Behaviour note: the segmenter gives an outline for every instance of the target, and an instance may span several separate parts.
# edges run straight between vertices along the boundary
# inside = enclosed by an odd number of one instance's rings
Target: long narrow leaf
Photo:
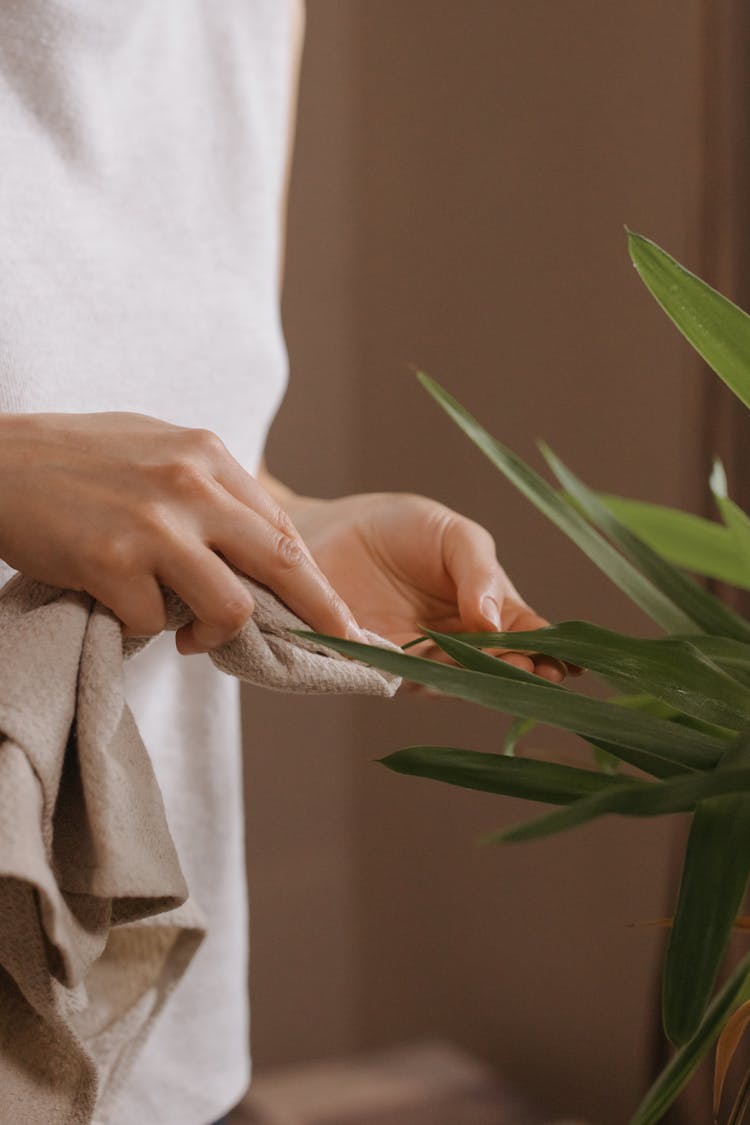
[[[673,322],[707,363],[745,405],[750,407],[750,317],[736,305],[689,271],[653,242],[630,231],[628,239],[631,258],[644,283]]]
[[[437,402],[493,463],[527,498],[562,531],[629,597],[668,632],[690,632],[695,630],[695,623],[631,563],[626,559],[542,478],[516,455],[491,436],[457,401],[434,380],[423,372],[417,372],[420,382]]]
[[[507,730],[503,743],[503,754],[506,756],[514,756],[517,744],[521,738],[536,726],[536,721],[529,719],[515,718]]]
[[[726,478],[722,464],[717,460],[714,465],[710,480],[711,489],[720,511],[728,532],[732,537],[735,546],[743,561],[746,571],[750,576],[750,517],[733,501],[728,497]]]
[[[746,571],[750,576],[750,517],[733,501],[727,497],[720,500],[720,508],[728,530],[732,533],[746,565]]]
[[[529,672],[471,648],[466,646],[457,662],[463,667],[490,674],[512,679],[525,683],[538,684],[540,679]],[[503,742],[503,755],[513,757],[517,742],[536,725],[535,720],[526,718],[515,718],[508,730]],[[440,634],[426,630],[421,639],[429,637],[439,643]],[[554,687],[560,686],[549,684]]]
[[[585,622],[573,621],[526,633],[458,634],[459,639],[486,647],[511,648],[524,652],[538,652],[579,665],[626,684],[637,692],[647,692],[681,711],[708,722],[737,729],[750,725],[750,690],[723,671],[686,639],[681,638],[647,639],[632,638]],[[441,634],[430,634],[438,642]]]
[[[726,637],[699,634],[684,638],[704,655],[723,668],[745,673],[750,673],[750,644]]]
[[[713,1109],[714,1117],[718,1118],[724,1086],[728,1070],[750,1022],[750,1001],[746,1001],[734,1012],[724,1027],[717,1043],[714,1073],[713,1096]]]
[[[510,665],[505,661],[476,650],[472,644],[467,644],[455,634],[446,634],[428,630],[427,635],[461,666],[481,672],[534,684],[540,682],[538,677]],[[632,749],[625,748],[618,742],[589,735],[587,739],[596,751],[604,755],[606,759],[620,759],[638,767],[660,778],[671,776],[678,771],[657,759],[645,760],[641,754],[635,757]],[[706,725],[706,732],[713,736],[724,735],[725,729]],[[515,637],[522,639],[529,634],[505,634],[513,638],[511,642],[515,647]],[[691,723],[703,725],[705,721],[693,718]],[[548,685],[560,691],[566,692],[560,685]],[[616,702],[622,707],[622,696]],[[680,714],[672,709],[671,715]]]
[[[701,802],[716,799],[733,798],[737,791],[745,792],[744,800],[750,799],[750,767],[725,770],[716,770],[676,777],[660,782],[649,782],[627,779],[625,785],[588,796],[558,811],[554,811],[536,819],[488,835],[483,842],[490,843],[516,843],[539,839],[585,824],[603,815],[617,815],[633,817],[649,817],[690,812]]]
[[[705,1055],[711,1048],[728,1018],[735,1009],[750,999],[750,953],[743,959],[710,1005],[696,1033],[683,1047],[678,1050],[650,1088],[630,1121],[630,1125],[656,1125],[687,1083]]]
[[[537,720],[549,725],[571,730],[584,736],[607,739],[616,730],[618,744],[651,764],[661,762],[678,770],[693,769],[711,769],[726,750],[726,744],[719,739],[669,722],[620,708],[612,704],[572,694],[556,686],[543,683],[522,683],[510,678],[467,670],[378,647],[300,630],[301,634],[345,655],[398,674],[411,681],[434,687],[446,693],[500,711]]]
[[[740,640],[750,641],[750,624],[657,553],[616,518],[599,499],[596,493],[589,488],[542,442],[540,448],[549,466],[566,492],[599,530],[606,534],[641,572],[702,631],[735,637]],[[695,629],[671,629],[672,632],[691,632]]]
[[[431,779],[462,787],[556,805],[564,805],[617,784],[627,784],[624,778],[613,778],[599,772],[527,758],[517,758],[439,746],[413,746],[395,752],[379,760],[388,768],[399,773]]]
[[[712,796],[700,801],[695,812],[688,841],[677,907],[665,958],[663,978],[663,1015],[665,1031],[672,1042],[682,1045],[695,1033],[710,997],[723,956],[750,877],[750,793],[746,786],[738,785],[723,796]],[[720,784],[723,776],[730,776],[739,769],[750,767],[750,738],[746,737],[731,748],[710,776]]]
[[[663,557],[676,566],[745,589],[750,589],[750,570],[738,551],[731,533],[720,524],[686,512],[646,502],[633,500],[618,496],[600,494],[600,500],[615,517]]]

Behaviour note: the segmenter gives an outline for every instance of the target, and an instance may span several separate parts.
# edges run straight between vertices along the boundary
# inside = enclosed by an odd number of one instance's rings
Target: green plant
[[[750,878],[750,624],[686,574],[685,569],[750,589],[750,518],[728,498],[723,471],[717,464],[710,481],[723,522],[593,492],[544,444],[540,449],[560,488],[556,489],[492,436],[436,382],[420,372],[422,385],[497,468],[666,632],[658,639],[633,638],[575,620],[530,633],[424,634],[449,654],[455,665],[325,637],[318,638],[340,652],[457,697],[517,716],[502,754],[478,753],[453,747],[411,746],[382,759],[389,769],[475,789],[548,803],[552,812],[487,837],[490,843],[521,841],[550,835],[611,813],[635,818],[685,812],[692,815],[679,893],[663,966],[663,1024],[676,1051],[632,1117],[631,1125],[658,1122],[717,1038],[716,1101],[720,1101],[725,1073],[750,1016],[750,953],[717,992],[716,981]],[[630,255],[645,284],[689,341],[746,406],[750,406],[750,317],[648,240],[629,233]],[[498,659],[483,649],[540,652],[587,668],[615,687],[619,694],[604,702],[543,681]],[[537,722],[573,731],[592,745],[599,768],[587,769],[513,755],[516,740]],[[739,1125],[750,1102],[748,1077],[727,1120]],[[619,773],[620,762],[637,772]]]

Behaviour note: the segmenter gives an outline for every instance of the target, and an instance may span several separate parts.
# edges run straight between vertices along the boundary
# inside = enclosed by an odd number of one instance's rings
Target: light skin
[[[496,628],[494,603],[506,628],[534,628],[544,623],[519,597],[495,557],[494,544],[485,529],[436,502],[407,494],[371,494],[330,501],[297,496],[262,468],[257,478],[248,474],[212,432],[181,427],[140,414],[114,412],[83,414],[0,414],[0,475],[4,482],[0,516],[0,556],[21,572],[49,584],[88,592],[117,614],[127,635],[152,636],[164,630],[165,612],[159,581],[173,588],[192,610],[196,619],[176,632],[177,651],[185,655],[215,649],[236,634],[254,610],[252,599],[228,564],[266,584],[317,631],[360,640],[359,624],[400,643],[415,636],[421,624],[448,631]],[[562,667],[551,661],[516,655],[513,661],[550,679],[562,679]]]
[[[264,464],[259,475],[261,482],[289,513],[321,569],[351,609],[359,624],[401,645],[418,635],[423,627],[445,632],[537,629],[549,623],[527,605],[497,560],[494,540],[484,527],[429,498],[406,493],[374,493],[324,500],[297,496],[270,475]],[[549,658],[503,652],[509,662],[557,683],[564,677],[564,666]],[[435,645],[424,644],[414,652],[432,658],[447,659]]]
[[[27,576],[60,587],[85,591],[115,612],[126,636],[152,636],[165,629],[165,608],[159,583],[171,587],[192,610],[195,620],[176,631],[177,650],[185,655],[213,650],[235,636],[253,612],[253,599],[227,563],[267,585],[316,631],[361,640],[360,625],[400,644],[416,636],[423,625],[447,632],[533,629],[546,624],[520,597],[497,560],[491,535],[479,525],[427,498],[408,494],[378,493],[324,500],[299,496],[269,473],[264,463],[255,478],[241,466],[214,433],[177,426],[142,414],[114,412],[81,414],[0,414],[0,557]],[[506,659],[553,682],[563,678],[564,666],[547,658],[506,653]],[[305,10],[300,2],[297,11],[294,87],[299,70]],[[290,148],[294,130],[295,97],[291,97]],[[420,655],[443,655],[421,646]]]

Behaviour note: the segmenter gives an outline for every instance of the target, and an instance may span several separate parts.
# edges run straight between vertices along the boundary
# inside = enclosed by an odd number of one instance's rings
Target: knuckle
[[[98,569],[104,573],[122,578],[128,578],[135,575],[138,570],[139,558],[132,536],[122,533],[98,539],[88,547],[89,561]]]
[[[197,428],[189,430],[189,444],[192,449],[200,455],[210,458],[215,458],[226,452],[224,444],[217,434],[208,429],[202,428]]]
[[[281,508],[277,506],[274,516],[274,521],[279,530],[286,536],[291,538],[296,537],[297,533],[295,526],[287,513]]]
[[[275,559],[280,568],[286,570],[294,569],[302,564],[304,559],[304,554],[299,544],[295,538],[282,532],[275,537],[274,548]]]
[[[253,608],[252,604],[244,597],[231,598],[224,602],[214,617],[213,625],[223,632],[231,635],[240,630],[251,615]]]
[[[469,518],[447,509],[445,520],[446,531],[464,542],[485,553],[495,555],[495,541],[492,535],[484,526]]]
[[[458,527],[462,519],[456,512],[444,505],[436,502],[427,513],[428,517],[427,524],[440,534],[454,533]]]
[[[163,474],[166,479],[169,490],[181,496],[190,496],[202,495],[207,491],[209,484],[205,471],[196,463],[188,458],[179,458],[164,466]]]
[[[149,540],[153,540],[161,536],[166,531],[168,526],[162,505],[152,498],[140,504],[133,512],[133,519],[139,533]]]

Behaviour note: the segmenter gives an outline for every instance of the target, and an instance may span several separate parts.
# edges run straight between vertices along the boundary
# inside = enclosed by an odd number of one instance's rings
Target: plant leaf
[[[750,999],[750,953],[742,960],[710,1005],[698,1029],[691,1039],[677,1051],[650,1088],[631,1119],[629,1125],[656,1125],[684,1087],[699,1064],[718,1036],[727,1019],[734,1009]]]
[[[750,725],[750,690],[718,667],[696,647],[682,637],[651,640],[630,637],[582,621],[571,621],[528,632],[483,634],[453,634],[457,639],[483,647],[512,648],[522,652],[538,652],[574,663],[632,687],[637,692],[646,692],[677,709],[704,721],[738,730]],[[432,633],[433,638],[440,644],[442,634]]]
[[[676,566],[745,589],[750,589],[750,573],[746,563],[738,551],[731,532],[720,524],[680,510],[617,496],[599,494],[599,498],[612,515],[637,535],[661,556]]]
[[[634,708],[640,710],[645,714],[650,714],[670,720],[676,724],[690,727],[696,730],[702,731],[722,740],[728,745],[736,738],[737,732],[729,729],[704,722],[677,710],[661,701],[647,695],[618,695],[610,697],[609,701],[621,706]]]
[[[733,501],[728,497],[726,477],[722,464],[717,460],[714,465],[710,480],[711,489],[727,529],[744,564],[746,573],[750,576],[750,517]]]
[[[462,787],[552,804],[563,805],[610,787],[614,781],[600,772],[527,758],[515,758],[448,747],[432,746],[414,746],[399,750],[379,760],[388,768],[396,772],[435,780]],[[618,778],[615,783],[625,783],[625,778]]]
[[[646,927],[671,928],[673,924],[674,919],[670,917],[630,923],[628,924],[632,927]],[[738,916],[735,920],[732,927],[733,930],[742,933],[750,933],[750,916]]]
[[[535,721],[531,719],[515,718],[507,730],[503,743],[503,754],[510,757],[514,756],[517,743],[520,739],[537,725]]]
[[[540,449],[548,464],[565,491],[599,530],[605,533],[634,565],[703,632],[730,636],[740,640],[750,641],[750,624],[657,553],[616,518],[590,489],[544,444],[540,442]],[[684,628],[667,630],[682,633],[696,631]]]
[[[617,774],[620,764],[618,757],[609,750],[604,748],[605,744],[601,743],[592,743],[593,754],[593,758],[599,769],[607,775],[612,776]]]
[[[747,407],[750,403],[750,317],[741,309],[684,267],[652,241],[628,231],[629,252],[637,271],[649,290],[673,322],[713,370]]]
[[[734,669],[744,672],[750,672],[750,644],[728,637],[699,634],[682,638],[687,640],[704,655],[725,669]]]
[[[723,1029],[717,1042],[714,1072],[713,1095],[713,1116],[718,1117],[727,1072],[746,1029],[750,1021],[750,999],[733,1012]]]
[[[677,776],[657,783],[630,778],[619,778],[627,784],[580,799],[565,808],[491,834],[484,838],[485,843],[517,843],[538,839],[585,824],[601,816],[613,814],[634,817],[648,817],[690,812],[701,802],[734,797],[738,791],[745,794],[744,800],[750,799],[750,766],[728,770],[714,770]]]
[[[435,400],[505,476],[548,518],[561,530],[629,597],[668,632],[694,632],[696,624],[630,562],[626,559],[541,477],[516,455],[491,436],[457,401],[434,380],[423,372],[417,372],[418,379]]]
[[[461,666],[489,674],[533,684],[542,682],[539,677],[517,668],[494,656],[476,651],[473,644],[465,643],[458,634],[446,634],[428,630],[429,637]],[[676,771],[672,768],[664,768],[663,763],[634,756],[633,748],[627,748],[611,741],[589,735],[587,739],[596,750],[610,759],[621,759],[658,777],[672,776]],[[705,732],[714,737],[732,736],[736,732],[713,724],[707,724],[702,720],[686,716],[658,700],[651,698],[656,705],[665,707],[669,718],[678,722],[683,719],[696,730],[705,726]],[[482,642],[488,637],[495,638],[501,634],[465,634]],[[560,684],[546,684],[550,686],[570,696]],[[525,634],[520,633],[506,634],[512,638],[514,646],[516,637],[523,638]],[[622,707],[624,697],[619,695],[613,702]],[[653,715],[659,715],[652,705],[648,711]],[[730,686],[735,682],[729,679]],[[497,647],[490,641],[492,647]]]
[[[511,677],[518,669],[503,673],[509,666],[499,659],[495,675],[452,666],[383,648],[300,630],[298,634],[343,654],[388,671],[393,671],[411,681],[434,687],[448,694],[500,711],[536,720],[549,725],[571,730],[587,737],[608,739],[616,729],[618,740],[618,754],[641,768],[675,772],[692,769],[711,769],[726,750],[725,741],[698,731],[598,700],[576,695],[534,677],[539,682],[527,683]]]
[[[662,655],[662,679],[683,707],[683,712],[651,696],[617,696],[609,701],[619,706],[640,707],[651,713],[701,729],[715,737],[732,737],[739,728],[746,726],[750,717],[750,691],[696,654],[698,676],[692,678],[697,684],[701,699],[695,700],[673,683],[674,671],[667,650]],[[537,638],[544,636],[558,628],[579,627],[607,635],[608,631],[582,623],[567,623],[561,626],[529,633],[487,634],[446,634],[428,630],[426,634],[461,666],[529,683],[539,683],[539,677],[514,667],[496,657],[475,651],[473,646],[488,647],[506,647],[496,643],[497,637],[509,638],[514,648],[525,651],[544,651],[543,646],[535,643]],[[608,740],[588,736],[587,741],[594,747],[595,761],[610,774],[615,773],[618,760],[626,761],[658,777],[672,776],[675,771],[656,762],[634,757],[633,751]],[[727,716],[716,701],[708,701],[703,689],[712,669],[727,701],[731,713]],[[733,730],[684,713],[692,710],[699,714],[702,700],[704,712],[725,716]],[[738,698],[746,698],[748,711],[740,720],[731,712]],[[518,719],[509,732],[512,750],[515,743],[515,731],[527,722],[533,727],[533,721]],[[609,660],[615,674],[620,669]],[[646,687],[652,685],[653,677],[649,677]],[[592,648],[596,649],[597,638],[593,638]],[[620,634],[608,634],[618,639]],[[564,690],[560,685],[548,685]],[[530,640],[528,648],[522,643]],[[664,644],[678,643],[667,640]],[[660,642],[643,642],[648,645]]]
[[[686,1043],[696,1031],[710,997],[732,928],[744,897],[750,875],[750,792],[746,785],[739,784],[730,788],[725,795],[707,795],[696,807],[688,840],[677,906],[665,958],[663,974],[663,1014],[665,1033],[676,1044]],[[730,749],[709,777],[719,785],[722,779],[750,766],[750,737],[745,736]]]
[[[747,1113],[750,1108],[750,1069],[745,1072],[741,1085],[727,1121],[727,1125],[742,1125],[746,1120]]]
[[[508,843],[537,839],[587,823],[601,815],[614,814],[633,817],[647,817],[690,812],[698,802],[735,793],[740,789],[750,794],[750,767],[685,775],[662,782],[650,782],[531,759],[517,759],[504,756],[428,746],[405,748],[380,761],[398,772],[481,790],[567,806],[532,821],[492,833],[484,838],[483,843]],[[732,924],[742,929],[744,921],[734,919]]]
[[[455,634],[444,634],[429,630],[425,630],[424,638],[430,639],[452,657],[462,667],[508,679],[514,679],[519,682],[537,685],[543,681],[550,687],[563,691],[562,686],[541,680],[538,676],[516,667],[498,657],[481,652],[473,645],[455,645]],[[528,718],[516,717],[508,730],[503,745],[503,753],[508,756],[514,756],[517,741],[537,725],[537,720]],[[616,760],[616,754],[602,741],[593,741],[592,744],[597,751],[611,760]],[[668,767],[665,771],[658,765],[658,776],[670,776],[674,771]],[[625,750],[626,760],[629,756]],[[484,647],[497,647],[489,645]]]

